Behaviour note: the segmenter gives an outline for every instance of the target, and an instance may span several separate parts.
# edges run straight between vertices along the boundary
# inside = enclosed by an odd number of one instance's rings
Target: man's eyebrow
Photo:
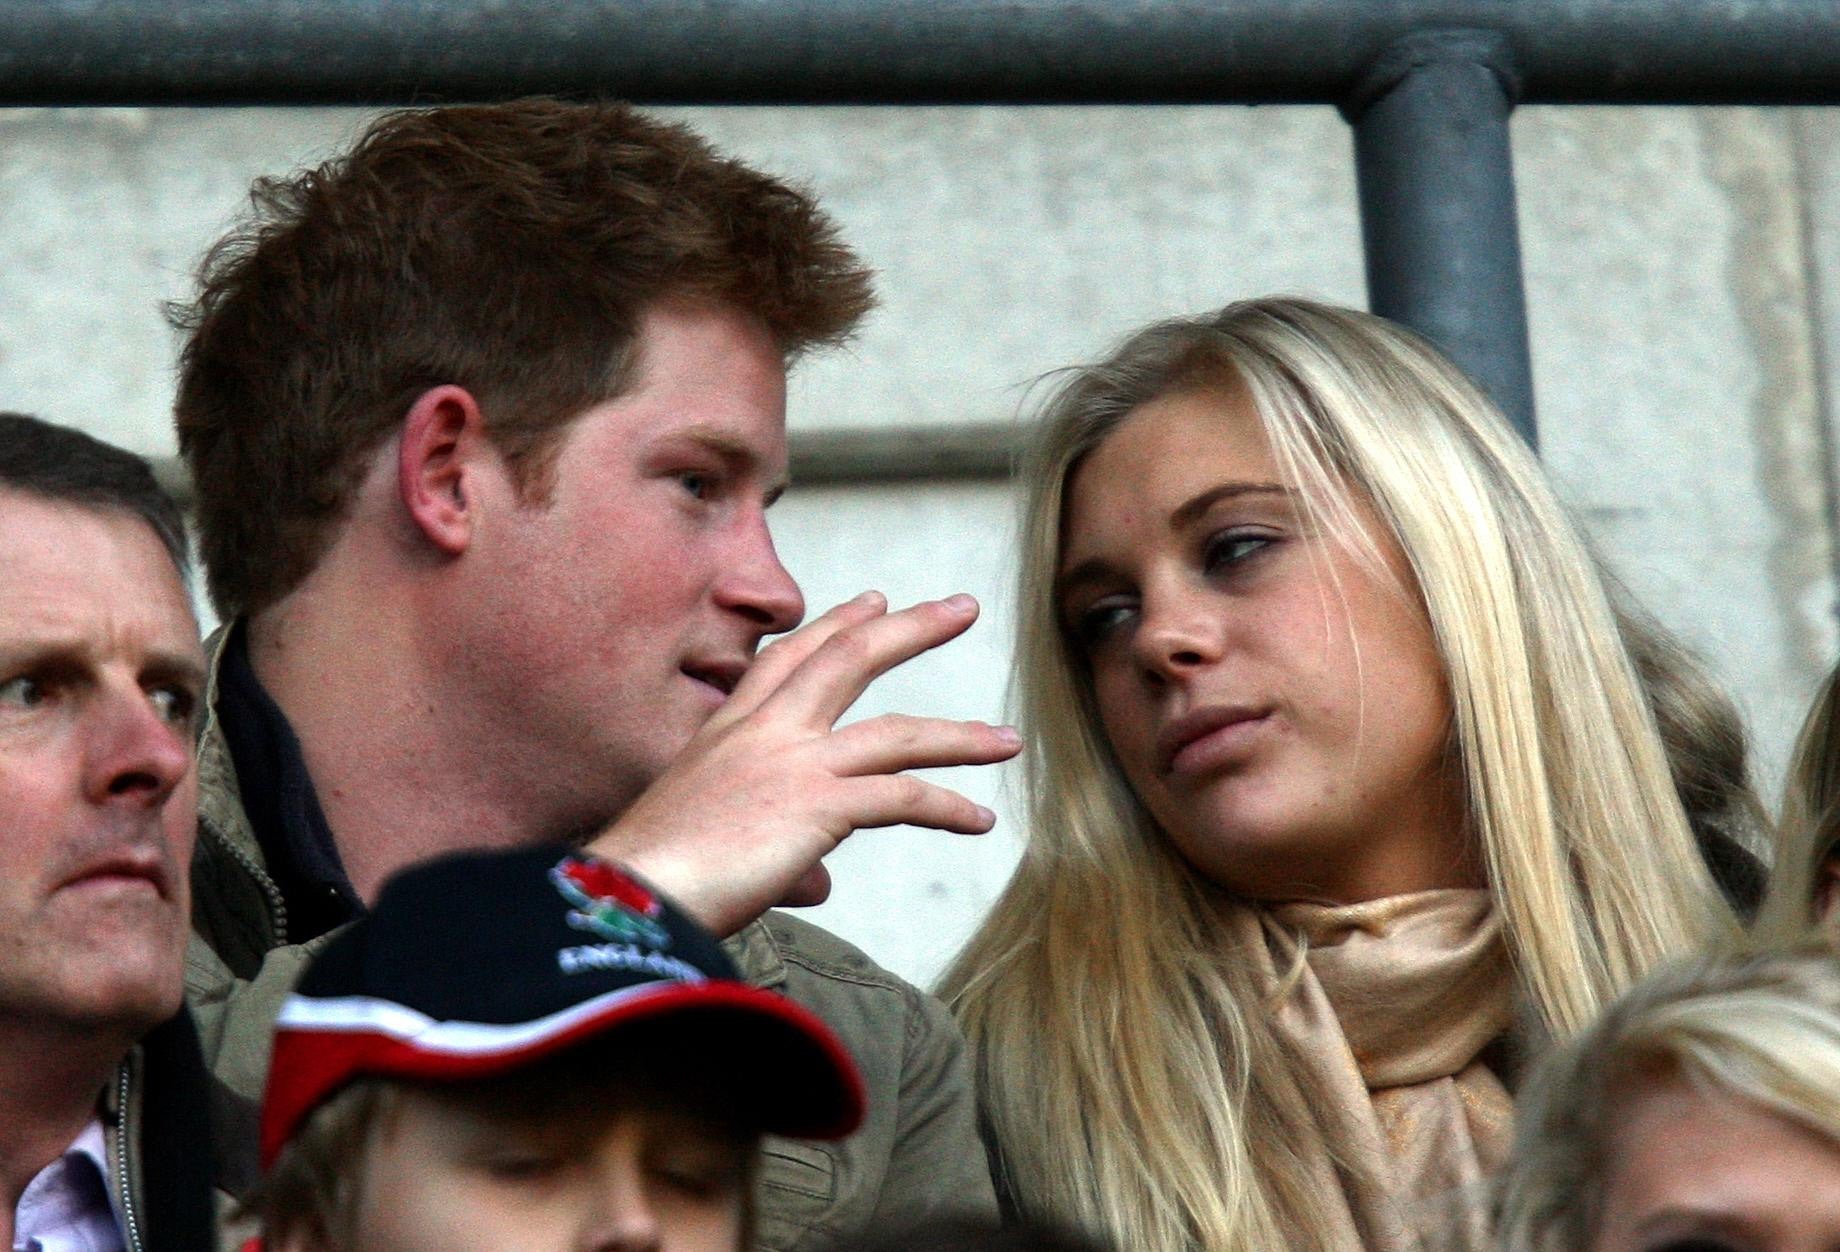
[[[759,470],[764,467],[758,450],[746,441],[723,429],[706,425],[693,425],[676,432],[678,436],[698,445],[720,457],[731,465],[750,470]],[[769,506],[785,493],[788,485],[788,473],[782,469],[772,476],[766,494],[766,502]]]
[[[201,658],[189,652],[158,650],[150,654],[142,668],[143,677],[157,681],[181,682],[193,690],[202,692],[207,682],[207,670]]]
[[[0,642],[0,667],[77,672],[96,664],[97,655],[93,641],[82,637],[53,636]],[[179,682],[202,692],[209,675],[202,657],[184,649],[153,648],[141,658],[138,672],[143,680]]]
[[[1171,529],[1183,529],[1206,515],[1209,510],[1223,501],[1250,495],[1278,495],[1295,498],[1297,491],[1278,483],[1234,481],[1216,485],[1194,496],[1173,510],[1170,520]],[[1114,573],[1113,565],[1103,558],[1096,557],[1079,562],[1058,574],[1054,583],[1054,596],[1059,601],[1080,585],[1104,581]]]

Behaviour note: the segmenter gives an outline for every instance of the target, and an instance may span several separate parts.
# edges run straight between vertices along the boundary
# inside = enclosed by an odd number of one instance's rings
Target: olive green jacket
[[[126,1252],[214,1252],[211,1191],[209,1110],[214,1099],[188,1014],[181,1014],[149,1031],[116,1066],[97,1103],[104,1143],[105,1179]]]
[[[775,1252],[826,1248],[842,1238],[884,1232],[948,1214],[996,1221],[996,1203],[978,1130],[964,1041],[942,1006],[835,936],[789,916],[772,912],[730,938],[725,946],[744,976],[758,986],[778,989],[816,1013],[834,1029],[856,1058],[868,1093],[866,1121],[854,1135],[835,1143],[768,1139],[756,1221],[758,1248]],[[216,717],[217,673],[225,631],[210,640],[211,675],[198,761],[200,792],[198,843],[193,862],[194,932],[187,959],[187,988],[208,1065],[232,1098],[231,1107],[216,1109],[220,1186],[240,1196],[256,1181],[257,1114],[269,1060],[272,1026],[282,1001],[303,967],[324,941],[289,944],[286,906],[243,809],[231,756]]]

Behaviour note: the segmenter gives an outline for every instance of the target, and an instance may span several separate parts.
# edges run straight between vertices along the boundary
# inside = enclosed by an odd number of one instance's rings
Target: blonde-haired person
[[[1746,788],[1709,734],[1736,725],[1726,705],[1655,626],[1613,608],[1601,573],[1528,452],[1474,388],[1418,339],[1374,317],[1298,300],[1270,299],[1141,330],[1101,363],[1074,371],[1048,404],[1027,469],[1018,674],[1032,832],[1018,872],[942,987],[972,1042],[1003,1185],[1024,1215],[1073,1224],[1133,1250],[1404,1249],[1432,1231],[1463,1247],[1487,1240],[1477,1195],[1506,1152],[1515,1051],[1540,1036],[1570,1037],[1656,962],[1730,931],[1732,918],[1700,857],[1672,775],[1711,781],[1697,800],[1734,812]],[[1674,760],[1658,734],[1649,688],[1664,692]],[[1648,687],[1620,636],[1636,633]]]
[[[1502,1179],[1501,1246],[1506,1252],[1814,1252],[1840,1246],[1840,967],[1830,950],[1811,949],[1695,958],[1656,974],[1634,989],[1585,1034],[1544,1060],[1524,1085],[1515,1153]]]
[[[1840,667],[1835,667],[1822,684],[1800,730],[1792,756],[1769,889],[1756,926],[1761,938],[1779,943],[1788,942],[1812,928],[1835,921],[1835,905],[1840,896],[1840,782]]]

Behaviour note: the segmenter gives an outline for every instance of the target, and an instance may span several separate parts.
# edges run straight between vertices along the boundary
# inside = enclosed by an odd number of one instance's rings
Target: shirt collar
[[[121,1217],[107,1182],[108,1173],[106,1141],[101,1119],[93,1116],[74,1142],[30,1181],[22,1195],[15,1214],[14,1252],[119,1252],[123,1247]]]

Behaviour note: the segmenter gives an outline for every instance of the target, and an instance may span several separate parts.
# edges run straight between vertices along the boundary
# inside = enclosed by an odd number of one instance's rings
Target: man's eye
[[[189,723],[196,706],[196,698],[189,690],[173,687],[162,687],[151,690],[148,694],[150,700],[163,719],[170,723],[182,725]]]
[[[715,492],[716,480],[714,476],[701,471],[686,471],[678,475],[680,484],[690,496],[700,500],[708,498]]]
[[[0,704],[27,709],[35,707],[43,702],[47,694],[45,687],[39,680],[29,677],[17,677],[0,682]]]

